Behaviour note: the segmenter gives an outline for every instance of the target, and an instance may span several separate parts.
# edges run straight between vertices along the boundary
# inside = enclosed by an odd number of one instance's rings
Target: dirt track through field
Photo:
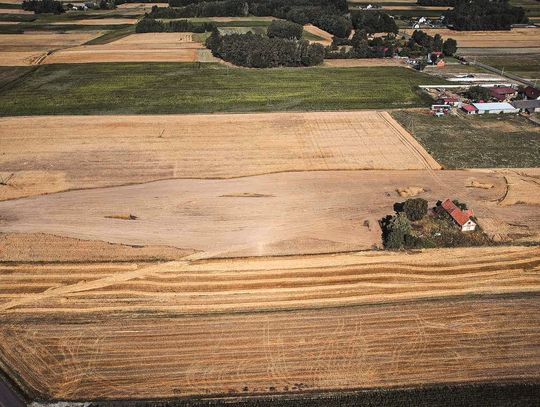
[[[0,351],[2,368],[33,395],[64,399],[88,399],[129,397],[152,398],[214,394],[267,393],[289,391],[373,387],[489,380],[534,380],[540,372],[538,296],[540,285],[540,252],[538,248],[498,248],[434,250],[423,253],[368,253],[264,259],[184,261],[148,266],[133,264],[0,264]],[[505,295],[497,298],[480,298],[474,294]]]
[[[13,175],[10,188],[0,188],[0,200],[47,192],[55,192],[72,188],[85,188],[117,185],[171,178],[225,178],[288,171],[370,169],[407,169],[440,168],[421,146],[386,113],[365,111],[355,112],[232,114],[148,116],[71,116],[0,118],[0,135],[4,154],[0,156],[0,175]]]

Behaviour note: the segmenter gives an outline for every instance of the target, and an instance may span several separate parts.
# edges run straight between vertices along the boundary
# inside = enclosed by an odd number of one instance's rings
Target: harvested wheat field
[[[32,11],[28,11],[20,9],[6,8],[2,8],[2,3],[5,3],[3,0],[1,4],[0,2],[0,14],[34,14],[34,12]],[[1,24],[3,25],[7,23],[7,22],[2,21]]]
[[[73,20],[69,22],[69,24],[76,25],[83,25],[87,26],[96,25],[116,25],[135,24],[138,20],[135,18],[102,18],[100,19],[85,19]],[[60,22],[51,22],[50,25],[62,25],[66,22],[62,21]]]
[[[401,199],[402,188],[413,187],[425,192],[417,193],[434,205],[437,200],[452,197],[468,203],[489,235],[501,240],[518,237],[535,242],[540,236],[540,214],[533,203],[505,206],[498,202],[507,192],[507,184],[504,176],[495,172],[409,170],[405,171],[315,171],[281,173],[224,180],[176,179],[133,185],[75,191],[0,202],[0,233],[44,233],[80,239],[98,240],[127,245],[160,245],[205,252],[220,257],[280,255],[365,250],[382,246],[378,220],[392,212],[392,205]],[[470,188],[472,181],[493,184],[493,189]]]
[[[26,32],[23,34],[4,34],[0,35],[0,56],[1,64],[5,66],[17,66],[32,65],[47,55],[50,51],[77,46],[101,35],[103,31],[88,31],[70,31],[69,33],[33,32]]]
[[[534,48],[539,46],[540,42],[540,28],[515,28],[510,31],[457,31],[446,29],[422,29],[427,33],[432,36],[438,33],[445,38],[451,37],[457,41],[459,49],[468,48]],[[405,29],[404,32],[410,35],[414,32],[414,29]]]
[[[386,113],[371,111],[355,112],[232,114],[177,115],[161,116],[88,116],[15,117],[0,117],[0,135],[4,154],[0,155],[0,173],[4,177],[13,174],[8,187],[0,187],[0,200],[76,188],[100,187],[172,178],[225,178],[288,171],[374,169],[436,169],[441,168],[414,139]],[[48,179],[52,173],[55,178],[50,182],[41,182],[39,178]]]
[[[84,63],[109,62],[219,62],[218,58],[206,55],[210,52],[200,43],[194,42],[191,33],[145,33],[143,34],[133,34],[110,43],[99,45],[85,45],[56,52],[46,58],[42,63],[50,64],[55,63]]]
[[[324,62],[324,66],[341,68],[342,67],[362,67],[385,66],[408,66],[401,60],[392,58],[392,59],[373,58],[371,59],[326,59]]]
[[[130,398],[158,398],[216,394],[254,394],[329,389],[364,388],[486,381],[536,380],[540,372],[540,319],[538,315],[540,279],[540,252],[539,248],[500,247],[496,248],[439,250],[411,253],[361,253],[341,255],[282,258],[195,261],[197,256],[185,260],[147,266],[135,263],[80,264],[4,264],[0,266],[0,366],[30,395],[43,399],[84,400]]]

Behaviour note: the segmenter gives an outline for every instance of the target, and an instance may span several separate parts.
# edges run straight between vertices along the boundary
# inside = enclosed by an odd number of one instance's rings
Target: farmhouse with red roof
[[[470,218],[475,215],[471,209],[461,210],[451,199],[446,199],[441,205],[444,210],[449,214],[457,225],[460,226],[462,231],[475,231],[477,224]]]

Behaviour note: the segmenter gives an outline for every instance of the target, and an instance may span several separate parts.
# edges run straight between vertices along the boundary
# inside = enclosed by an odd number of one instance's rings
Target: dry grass
[[[251,260],[180,261],[146,267],[134,264],[3,265],[0,269],[0,347],[3,369],[34,396],[69,400],[173,397],[195,395],[254,393],[285,391],[403,386],[419,384],[508,380],[535,380],[539,373],[540,355],[538,345],[538,296],[523,294],[539,292],[539,248],[484,248],[480,249],[439,250],[422,253],[374,253]],[[475,294],[506,295],[495,299],[475,298]]]

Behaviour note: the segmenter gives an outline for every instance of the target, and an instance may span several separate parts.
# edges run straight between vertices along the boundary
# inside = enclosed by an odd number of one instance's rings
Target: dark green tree
[[[420,220],[427,214],[428,208],[428,203],[425,199],[421,198],[413,198],[405,201],[403,205],[403,211],[408,219],[411,221],[416,221]]]
[[[445,56],[450,56],[454,55],[457,51],[457,42],[456,40],[452,38],[448,38],[443,44],[442,50]]]

